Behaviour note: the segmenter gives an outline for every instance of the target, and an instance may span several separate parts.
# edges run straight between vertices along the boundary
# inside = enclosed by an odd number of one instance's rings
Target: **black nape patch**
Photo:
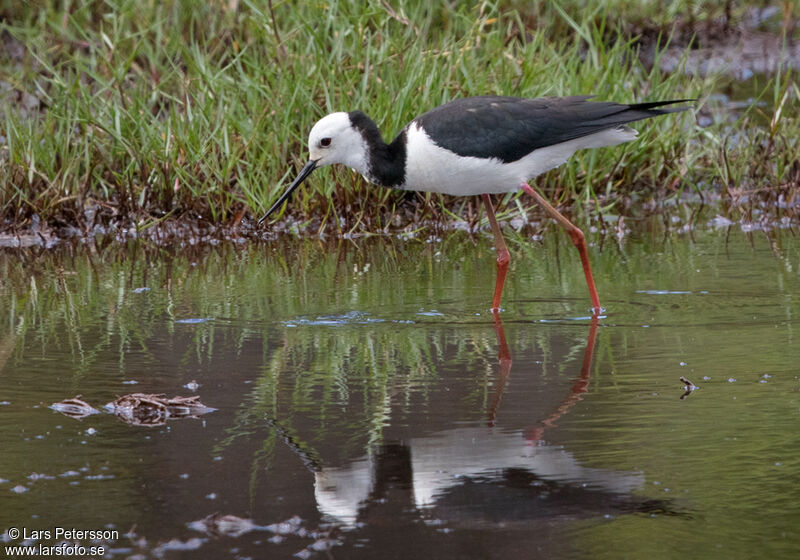
[[[389,144],[385,143],[376,124],[361,111],[354,111],[349,113],[351,125],[360,132],[368,148],[368,177],[370,181],[385,187],[401,187],[405,181],[406,151],[406,133],[405,129]]]

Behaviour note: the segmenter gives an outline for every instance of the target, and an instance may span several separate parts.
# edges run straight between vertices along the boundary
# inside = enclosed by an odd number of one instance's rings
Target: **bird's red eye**
[[[327,137],[326,138],[322,138],[320,141],[320,146],[325,147],[329,147],[331,143],[331,138]]]

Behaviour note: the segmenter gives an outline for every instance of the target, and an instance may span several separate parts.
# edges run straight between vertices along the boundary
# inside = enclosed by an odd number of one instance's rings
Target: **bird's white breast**
[[[536,150],[514,162],[504,163],[498,159],[460,156],[437,145],[416,122],[412,122],[407,129],[406,164],[404,189],[434,192],[455,195],[474,195],[486,193],[503,193],[517,190],[521,183],[562,164],[579,149],[611,146],[634,139],[637,132],[627,127],[615,128]]]

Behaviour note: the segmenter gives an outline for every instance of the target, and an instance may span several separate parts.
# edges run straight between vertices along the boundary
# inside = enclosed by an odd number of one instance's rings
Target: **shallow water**
[[[439,239],[338,241],[284,239],[275,244],[172,248],[100,246],[0,253],[0,527],[5,545],[21,543],[8,530],[112,529],[104,557],[229,558],[293,557],[434,558],[790,558],[800,550],[800,339],[800,248],[791,232],[742,234],[738,229],[639,237],[595,243],[590,252],[606,315],[593,325],[580,265],[566,237],[552,230],[540,243],[511,233],[512,262],[499,323],[488,311],[494,280],[492,240],[458,233]],[[106,412],[75,420],[47,407],[77,395],[96,408],[131,392],[197,395],[216,412],[151,427],[127,425]],[[700,388],[684,397],[683,375]],[[53,545],[59,539],[43,537],[22,543]]]

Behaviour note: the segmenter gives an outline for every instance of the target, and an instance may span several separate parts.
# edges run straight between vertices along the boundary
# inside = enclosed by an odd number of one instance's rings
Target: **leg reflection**
[[[538,426],[527,429],[525,436],[528,441],[533,442],[540,440],[546,428],[554,426],[556,421],[565,414],[576,404],[583,398],[583,394],[587,392],[589,383],[598,323],[598,319],[597,315],[593,315],[591,321],[590,329],[584,354],[584,358],[579,376],[573,384],[569,393],[556,409],[549,416],[542,420]]]
[[[540,421],[539,425],[526,430],[526,439],[533,441],[541,439],[544,429],[551,426],[572,407],[582,399],[582,395],[588,391],[588,387],[598,325],[598,315],[592,315],[583,361],[579,376],[572,386],[569,393],[550,415]],[[496,310],[492,310],[495,330],[498,342],[498,355],[499,365],[494,396],[489,406],[488,413],[488,423],[490,427],[496,425],[496,417],[510,374],[512,363],[511,355],[500,316]]]
[[[489,407],[488,416],[488,426],[493,427],[496,422],[496,413],[501,401],[510,373],[512,361],[503,326],[498,309],[492,309],[495,330],[498,341],[499,351],[499,367],[495,392]]]

